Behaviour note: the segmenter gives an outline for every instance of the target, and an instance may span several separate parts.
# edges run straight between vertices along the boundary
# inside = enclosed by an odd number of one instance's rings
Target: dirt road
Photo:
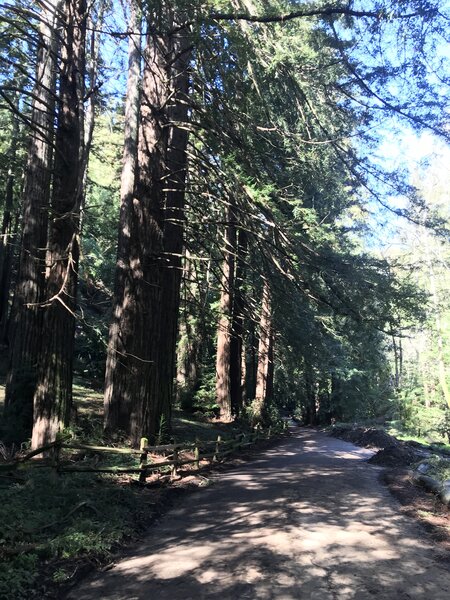
[[[379,468],[363,462],[372,452],[316,432],[297,429],[293,436],[244,465],[220,475],[211,486],[184,498],[184,506],[172,510],[148,532],[148,540],[110,570],[86,581],[68,596],[71,600],[210,600],[329,600],[353,599],[400,600],[448,600],[450,596],[450,572],[448,560],[439,559],[418,525],[399,514],[397,502],[378,481]]]

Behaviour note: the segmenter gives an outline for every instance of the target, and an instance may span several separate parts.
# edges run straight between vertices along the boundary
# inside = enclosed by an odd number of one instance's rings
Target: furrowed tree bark
[[[110,326],[106,368],[104,405],[105,413],[105,428],[112,431],[118,428],[130,432],[130,420],[133,402],[132,396],[123,379],[126,375],[127,366],[125,362],[127,337],[125,332],[132,328],[132,317],[135,309],[132,305],[133,273],[131,262],[131,237],[134,208],[133,200],[137,163],[137,154],[141,65],[141,35],[142,17],[139,3],[135,0],[130,0],[130,30],[138,33],[129,36],[128,59],[128,76],[125,106],[125,128],[123,162],[121,181],[121,204],[119,222],[118,257],[115,278],[115,289],[112,318]]]
[[[43,337],[34,403],[32,448],[36,449],[54,440],[58,431],[69,423],[72,395],[73,350],[75,327],[76,295],[79,254],[79,222],[83,191],[84,127],[84,105],[85,44],[87,13],[87,0],[66,0],[63,7],[62,23],[63,29],[57,129],[55,143],[55,160],[47,261],[48,261],[47,298],[44,306]]]
[[[244,329],[242,336],[241,353],[241,394],[242,404],[241,409],[245,406],[247,398],[247,344],[244,337],[246,333]]]
[[[235,271],[236,234],[235,211],[230,201],[227,211],[227,225],[225,231],[224,259],[223,263],[220,302],[220,316],[217,337],[216,372],[216,400],[219,407],[221,420],[228,422],[233,419],[231,393],[230,365],[232,313],[233,309],[233,298]]]
[[[103,26],[104,19],[104,15],[106,8],[106,0],[100,0],[98,3],[96,19],[94,19],[91,13],[88,16],[88,27],[90,34],[87,44],[88,50],[87,61],[87,69],[88,81],[84,84],[89,86],[86,95],[88,99],[85,111],[84,120],[84,149],[82,163],[82,182],[83,192],[79,228],[81,236],[83,226],[88,178],[88,172],[89,162],[92,145],[95,122],[98,92],[99,51],[100,41],[100,32]]]
[[[57,26],[62,2],[58,0],[49,0],[42,10],[40,17],[36,80],[33,92],[33,101],[30,119],[31,129],[27,163],[25,173],[22,204],[23,208],[21,248],[12,314],[10,355],[5,394],[5,418],[14,422],[19,437],[28,438],[32,427],[33,395],[35,390],[38,355],[42,338],[42,310],[39,305],[43,301],[45,278],[45,256],[47,241],[47,225],[53,149],[56,59],[58,44]]]
[[[274,381],[274,334],[273,329],[272,322],[270,322],[270,334],[269,338],[268,359],[267,375],[266,388],[266,404],[271,401],[273,397]]]
[[[16,160],[19,131],[19,123],[17,114],[12,113],[12,123],[11,140],[8,155],[9,166],[5,192],[5,204],[2,223],[0,242],[0,344],[7,344],[7,337],[8,314],[12,269],[13,249],[12,238],[13,240],[14,192],[15,176],[14,169]],[[16,94],[17,99],[16,108],[19,109],[20,93]]]
[[[115,301],[113,321],[114,330],[109,345],[109,355],[115,359],[115,369],[108,360],[106,380],[107,429],[112,428],[113,422],[110,417],[114,414],[107,405],[116,406],[116,414],[122,412],[125,429],[130,435],[133,443],[137,445],[144,431],[149,438],[155,437],[159,428],[159,405],[155,399],[160,389],[158,360],[161,336],[161,269],[163,257],[164,181],[169,133],[167,110],[170,92],[170,77],[167,70],[168,42],[167,36],[153,35],[150,29],[144,56],[144,67],[140,113],[138,152],[135,190],[132,203],[132,212],[127,221],[127,228],[121,230],[119,237],[119,270],[124,271],[119,276],[124,282]],[[126,415],[129,410],[130,416],[126,424]]]
[[[271,397],[273,386],[273,333],[272,318],[271,297],[269,285],[267,280],[264,281],[260,324],[259,342],[258,351],[258,360],[255,398],[253,404],[253,418],[255,422],[260,422],[264,421],[267,404]]]
[[[232,413],[235,417],[239,416],[244,400],[245,374],[245,354],[243,350],[244,320],[244,301],[243,288],[245,276],[245,257],[247,249],[247,235],[245,231],[241,229],[238,233],[236,264],[236,274],[234,286],[234,293],[232,315],[230,347],[230,392]]]
[[[132,442],[136,445],[144,433],[152,440],[157,435],[160,423],[155,398],[159,389],[159,374],[158,363],[161,334],[161,267],[163,251],[163,217],[165,164],[169,133],[166,110],[169,96],[169,90],[166,59],[168,51],[167,37],[162,36],[149,36],[145,55],[138,150],[137,182],[135,191],[131,252],[133,287],[128,298],[124,298],[127,313],[126,303],[130,302],[130,329],[124,331],[127,340],[124,361],[129,370],[125,375],[125,388],[132,399],[130,430]]]
[[[252,319],[248,324],[247,347],[243,349],[245,354],[245,394],[246,398],[251,400],[255,398],[256,392],[257,357],[257,345],[258,341],[256,335],[255,328],[255,324]]]
[[[188,138],[187,124],[189,117],[189,65],[191,53],[189,46],[189,31],[182,29],[171,37],[170,60],[172,65],[170,74],[172,99],[168,111],[170,130],[169,142],[166,165],[166,203],[164,213],[164,255],[163,259],[161,320],[162,332],[158,362],[160,387],[157,399],[157,413],[166,429],[170,426],[171,407],[174,399],[174,382],[176,374],[176,351],[182,270],[182,259],[185,217],[184,213],[187,158],[186,153]],[[151,423],[146,425],[151,430]]]

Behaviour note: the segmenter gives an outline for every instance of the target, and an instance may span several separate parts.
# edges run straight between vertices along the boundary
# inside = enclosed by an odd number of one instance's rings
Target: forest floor
[[[286,510],[296,514],[298,502],[293,500],[295,486],[308,493],[306,485],[327,484],[318,494],[341,494],[341,475],[357,464],[357,473],[364,478],[367,469],[378,498],[380,483],[386,484],[400,502],[392,505],[393,513],[417,524],[417,539],[434,545],[434,555],[449,557],[450,543],[450,512],[432,496],[414,484],[407,469],[398,457],[389,465],[392,452],[384,458],[390,468],[385,470],[359,462],[373,455],[374,451],[356,450],[351,446],[338,451],[333,446],[338,440],[323,442],[322,434],[294,428],[294,437],[274,447],[277,442],[262,443],[257,448],[214,469],[190,473],[178,482],[169,483],[168,476],[152,481],[143,489],[133,484],[130,477],[98,476],[78,474],[56,478],[49,470],[41,469],[18,473],[19,477],[14,485],[0,485],[0,521],[5,524],[0,541],[0,598],[62,598],[67,587],[96,568],[103,568],[128,548],[136,547],[143,535],[151,540],[160,540],[159,525],[172,517],[161,518],[173,506],[192,506],[191,492],[209,495],[209,489],[229,485],[233,495],[240,481],[247,493],[248,481],[254,480],[249,489],[268,490],[268,504],[284,504]],[[73,389],[79,420],[72,433],[85,441],[97,442],[102,434],[102,394],[78,379]],[[175,411],[173,422],[176,440],[211,439],[236,433],[238,427]],[[247,582],[243,574],[245,560],[235,585],[244,584],[242,598],[304,598],[296,595],[296,585],[276,587],[269,593],[270,587],[256,586],[261,576],[255,574],[255,563],[250,562],[249,572],[254,574],[254,581]],[[358,444],[384,449],[392,440],[385,432],[366,428],[361,438],[361,431],[343,434]],[[323,596],[318,585],[318,595],[304,596],[310,598],[388,598],[389,594],[382,585],[386,595],[349,595],[340,584],[334,587],[330,584],[329,596]],[[344,510],[344,532],[353,509],[357,512],[356,505],[365,501],[358,488],[361,482],[354,480],[355,490],[349,489],[350,497],[360,494],[347,506],[334,505],[334,512]],[[324,446],[314,452],[324,459],[329,452],[329,460],[339,459],[339,464],[325,467],[327,478],[320,474],[323,465],[308,462],[313,444],[318,444],[315,434]],[[230,517],[227,507],[233,512],[246,514],[251,510],[245,496],[241,508],[238,497],[227,505],[218,502],[226,511],[222,516],[216,514],[218,526]],[[313,510],[314,501],[305,494],[306,510],[299,511],[297,533],[314,531],[316,525],[309,523],[306,515]],[[260,474],[259,465],[272,457],[278,461],[276,468],[268,465],[269,481],[254,485]],[[270,505],[261,515],[262,499],[257,498],[255,504],[257,520],[277,521],[281,516],[272,516]],[[193,511],[198,523],[191,523],[192,530],[207,530],[212,518],[203,523],[199,519],[208,513],[203,503],[203,512]],[[148,588],[144,586],[142,592],[119,596],[97,595],[106,598],[144,598]],[[200,588],[202,598],[212,598],[210,584]],[[190,595],[161,596],[158,588],[156,597],[187,600]],[[272,497],[276,470],[278,470],[278,499]],[[229,581],[224,591],[232,598],[235,590]],[[326,508],[319,506],[317,516],[324,514],[329,518]],[[297,581],[290,571],[282,581]],[[262,567],[269,553],[263,550]],[[204,581],[197,570],[192,577]],[[368,482],[361,484],[368,493]],[[412,594],[413,598],[430,597]],[[308,571],[312,587],[314,578]],[[375,504],[369,493],[370,505]],[[236,564],[231,558],[230,568]],[[181,590],[183,579],[178,579]],[[174,534],[173,540],[182,540]],[[372,461],[384,462],[372,457]],[[333,482],[335,472],[338,478]]]
[[[58,598],[66,586],[94,569],[109,563],[115,555],[126,547],[137,543],[149,526],[185,494],[208,484],[208,472],[203,465],[197,473],[188,465],[183,468],[183,479],[171,483],[169,474],[155,475],[148,479],[145,488],[137,484],[137,475],[118,475],[87,473],[56,474],[51,467],[40,464],[25,463],[16,470],[9,472],[1,467],[27,451],[7,442],[0,427],[0,599],[6,600]],[[74,399],[77,412],[77,421],[67,433],[77,442],[90,444],[124,446],[128,440],[119,434],[108,439],[103,438],[102,394],[85,381],[77,377],[74,387]],[[172,434],[179,443],[196,440],[215,440],[219,434],[225,440],[244,430],[236,423],[220,423],[200,415],[192,415],[178,410],[173,413]],[[96,467],[99,454],[80,451],[64,458],[72,463]],[[123,455],[107,455],[102,459],[102,466],[126,467],[135,466],[136,459]],[[262,441],[255,448],[267,447],[275,441]],[[4,388],[0,379],[0,404]]]
[[[66,596],[67,600],[125,600],[155,597],[159,600],[224,599],[248,598],[262,600],[390,599],[447,600],[450,593],[449,553],[444,545],[437,544],[408,510],[402,510],[381,480],[383,468],[366,463],[375,451],[361,448],[311,429],[294,428],[291,436],[245,463],[212,475],[212,485],[187,496],[148,530],[145,541],[131,550],[106,571],[91,577]]]

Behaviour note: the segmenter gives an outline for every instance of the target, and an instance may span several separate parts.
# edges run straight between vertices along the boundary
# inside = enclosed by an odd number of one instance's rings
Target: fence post
[[[220,448],[221,441],[221,437],[222,436],[218,435],[215,448],[215,452],[213,457],[213,461],[216,462],[219,460]]]
[[[174,479],[178,477],[177,465],[178,463],[178,450],[177,446],[174,446],[173,455],[173,459],[174,463],[171,468],[171,478]]]
[[[197,471],[200,467],[200,458],[199,441],[197,437],[195,441],[196,445],[194,450],[194,454],[195,462],[194,464]]]
[[[271,433],[272,429],[271,426],[269,426],[267,434],[267,439],[270,439],[271,437]]]
[[[141,451],[139,468],[142,469],[139,475],[139,483],[144,484],[146,480],[146,472],[145,468],[147,464],[147,458],[148,454],[146,450],[145,450],[148,445],[148,438],[142,437],[140,443],[140,451]]]

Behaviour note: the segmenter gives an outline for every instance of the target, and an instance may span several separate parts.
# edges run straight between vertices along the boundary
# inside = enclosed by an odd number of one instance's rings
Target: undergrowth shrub
[[[18,472],[22,480],[12,484],[0,486],[0,520],[2,524],[0,542],[0,555],[2,562],[0,573],[0,599],[7,600],[42,598],[42,588],[38,584],[44,562],[57,560],[61,578],[65,560],[83,559],[96,560],[107,558],[116,545],[139,530],[147,517],[150,494],[112,476],[76,473],[58,475],[49,469],[29,467]]]

